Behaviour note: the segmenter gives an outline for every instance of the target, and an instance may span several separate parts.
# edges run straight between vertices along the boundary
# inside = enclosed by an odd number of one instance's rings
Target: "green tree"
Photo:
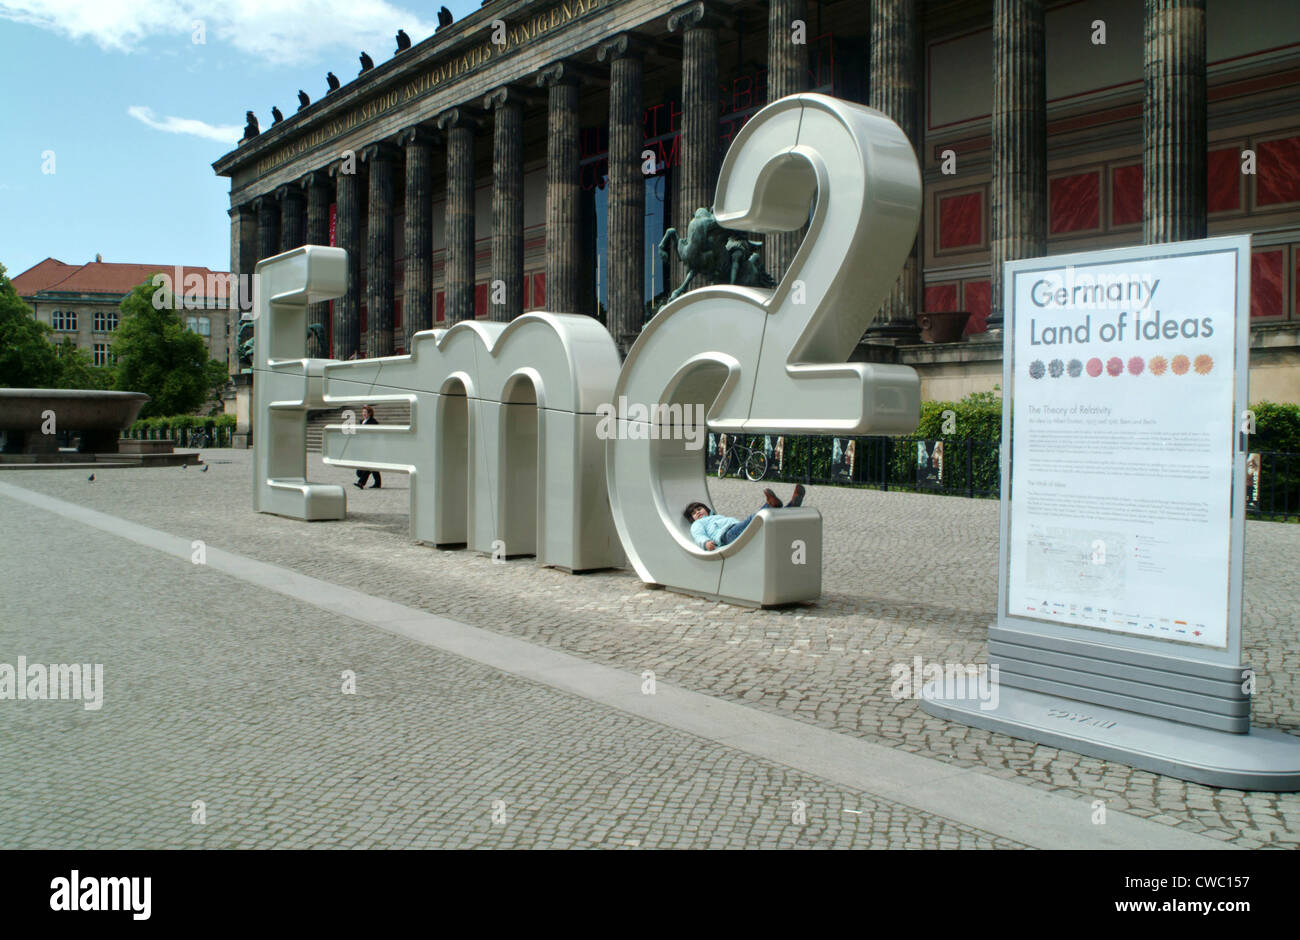
[[[176,308],[174,296],[157,290],[147,281],[132,290],[121,303],[121,318],[112,350],[116,358],[115,389],[145,392],[151,399],[140,412],[141,417],[186,414],[198,409],[211,393],[227,381],[225,364],[209,357],[205,342],[200,336],[186,329]]]
[[[960,401],[923,401],[917,429],[909,437],[914,439],[943,440],[945,444],[945,470],[943,490],[955,493],[965,493],[967,485],[967,459],[969,454],[970,485],[976,492],[996,492],[1000,487],[1001,477],[999,456],[1002,425],[1002,402],[999,385],[991,391],[971,393]],[[915,480],[917,458],[915,444],[891,447],[892,460],[891,479],[905,483]]]
[[[1289,403],[1277,403],[1266,401],[1261,401],[1251,406],[1256,416],[1257,423],[1256,432],[1250,439],[1250,450],[1255,451],[1268,451],[1300,454],[1300,405]]]
[[[69,389],[87,389],[100,390],[113,388],[114,374],[110,367],[94,366],[91,357],[84,349],[76,346],[70,338],[65,336],[62,341],[55,349],[61,369],[57,387]]]
[[[21,300],[5,272],[4,266],[0,263],[0,386],[20,388],[42,388],[57,387],[62,373],[62,368],[50,339],[52,331],[49,326],[36,320],[28,306]]]

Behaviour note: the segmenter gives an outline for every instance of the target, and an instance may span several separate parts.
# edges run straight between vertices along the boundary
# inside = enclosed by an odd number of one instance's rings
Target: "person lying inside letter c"
[[[690,524],[690,534],[693,540],[700,548],[711,551],[731,543],[740,536],[756,515],[757,511],[741,520],[713,513],[708,506],[700,502],[691,502],[684,511],[684,516]],[[780,508],[784,505],[772,489],[764,489],[765,503],[758,511],[764,508]],[[788,505],[791,509],[801,506],[805,491],[803,484],[797,484]]]

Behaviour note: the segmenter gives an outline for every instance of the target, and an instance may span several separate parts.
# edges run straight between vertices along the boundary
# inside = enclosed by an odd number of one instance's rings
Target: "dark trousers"
[[[736,540],[743,532],[753,519],[757,512],[755,512],[731,526],[722,534],[719,543],[719,547],[727,545]],[[766,501],[759,509],[767,508]]]
[[[752,521],[757,512],[755,512],[731,526],[723,533],[718,543],[720,548],[738,539],[745,529]],[[787,506],[791,508],[801,507],[803,495],[796,495]],[[758,511],[768,507],[765,501]]]
[[[382,487],[380,472],[368,470],[356,470],[358,484],[364,488],[369,477],[373,476],[375,487]]]

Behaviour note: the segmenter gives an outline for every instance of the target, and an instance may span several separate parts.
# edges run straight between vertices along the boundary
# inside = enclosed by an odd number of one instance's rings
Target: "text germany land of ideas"
[[[1234,538],[1233,480],[1236,463],[1237,397],[1238,305],[1243,293],[1240,253],[1249,258],[1248,237],[1100,252],[1009,266],[1006,290],[1012,310],[1007,373],[1011,401],[1010,497],[1004,487],[1003,616],[1044,624],[1055,624],[1189,645],[1206,650],[1228,650],[1230,625],[1234,625],[1232,577],[1240,557]]]

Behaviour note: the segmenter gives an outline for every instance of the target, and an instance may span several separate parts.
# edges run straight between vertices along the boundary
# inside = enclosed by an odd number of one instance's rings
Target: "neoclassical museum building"
[[[910,364],[921,372],[925,398],[951,399],[1001,382],[999,282],[1001,262],[1015,258],[1240,233],[1252,233],[1251,400],[1300,401],[1300,3],[1295,0],[732,0],[487,0],[481,8],[398,51],[367,49],[376,64],[356,74],[356,60],[338,62],[339,87],[306,89],[311,102],[246,138],[213,166],[231,181],[231,272],[250,274],[258,260],[304,243],[342,246],[350,255],[346,297],[312,308],[328,346],[310,352],[342,359],[403,352],[412,332],[473,317],[506,320],[533,309],[596,315],[625,351],[657,304],[686,274],[675,253],[666,272],[657,249],[666,231],[710,204],[722,156],[744,122],[770,100],[812,90],[868,104],[893,118],[912,140],[924,173],[924,207],[914,251],[855,357]],[[779,278],[798,245],[799,233],[767,237],[762,252],[766,270]],[[937,336],[928,313],[970,314],[952,337]],[[293,102],[296,88],[267,89],[268,101]]]

